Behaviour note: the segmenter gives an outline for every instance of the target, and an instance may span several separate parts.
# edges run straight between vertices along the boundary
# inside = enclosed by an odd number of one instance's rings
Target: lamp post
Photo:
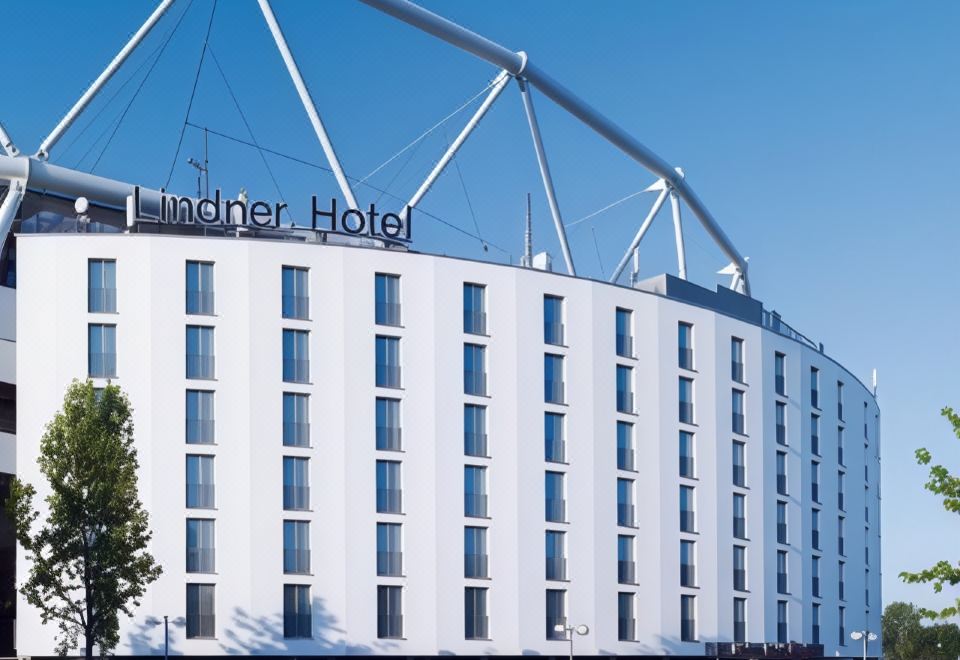
[[[168,660],[169,652],[169,626],[168,615],[163,615],[164,637],[164,660]],[[146,620],[148,624],[156,626],[162,623],[157,619],[152,617]]]
[[[864,630],[862,631],[854,631],[850,633],[850,637],[855,640],[863,639],[863,660],[866,660],[867,656],[868,641],[874,641],[878,638],[875,633]]]
[[[556,632],[565,632],[568,636],[570,647],[569,659],[573,660],[574,656],[573,644],[574,638],[574,633],[583,636],[589,634],[589,626],[582,624],[577,626],[573,626],[561,624],[557,624],[553,627]]]

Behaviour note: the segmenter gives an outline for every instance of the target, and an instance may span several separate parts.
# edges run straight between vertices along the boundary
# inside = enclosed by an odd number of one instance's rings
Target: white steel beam
[[[24,178],[11,178],[9,181],[9,187],[2,204],[0,204],[0,248],[4,245],[8,236],[14,219],[19,208],[24,195],[26,191],[27,180]]]
[[[662,207],[670,190],[669,186],[662,180],[647,190],[659,188],[661,191],[644,220],[627,250],[609,280],[612,284],[616,282],[638,247],[645,234],[648,230],[654,219]]]
[[[114,58],[107,67],[91,85],[60,122],[41,144],[36,155],[40,160],[46,160],[52,148],[102,88],[110,79],[173,3],[175,0],[162,0],[158,6],[146,21]]]
[[[347,178],[338,159],[332,143],[325,129],[309,92],[270,5],[269,0],[258,0],[259,5],[278,48],[298,93],[342,193],[349,207],[355,209],[359,208],[358,204]]]
[[[531,96],[523,80],[518,78],[519,85],[535,149],[539,167],[550,209],[556,228],[568,274],[575,276],[575,268],[567,241],[565,230],[556,197],[555,191],[546,156]]]
[[[678,264],[678,275],[680,279],[687,280],[685,248],[682,229],[681,212],[678,196],[675,191],[671,190],[670,197],[675,235]]]
[[[14,144],[1,123],[0,124],[0,147],[1,145],[9,157],[15,157],[19,155],[19,149]]]
[[[485,99],[454,141],[450,145],[421,185],[408,202],[402,212],[401,217],[405,224],[408,213],[407,209],[416,207],[433,185],[460,148],[476,127],[499,96],[510,80],[510,75],[504,70],[499,75],[495,81],[491,90]]]

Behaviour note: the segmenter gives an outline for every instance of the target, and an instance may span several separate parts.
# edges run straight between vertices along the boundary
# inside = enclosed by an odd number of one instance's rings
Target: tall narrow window
[[[88,373],[91,378],[111,378],[116,377],[116,326],[105,324],[90,324],[88,328]]]
[[[95,313],[113,313],[117,312],[116,299],[116,260],[90,259],[88,263],[88,312]]]
[[[734,382],[744,383],[744,342],[741,338],[731,337],[731,377]]]
[[[838,380],[837,385],[837,400],[838,419],[842,422],[844,419],[844,411],[843,407],[844,401],[844,384]]]
[[[618,535],[618,582],[622,584],[636,584],[636,568],[634,546],[634,536],[628,535]]]
[[[635,639],[635,632],[636,622],[634,616],[634,606],[635,594],[628,592],[622,592],[618,594],[618,640],[623,641],[631,641]]]
[[[544,414],[545,440],[545,460],[548,462],[554,462],[561,463],[565,462],[564,423],[564,415],[547,412]]]
[[[400,339],[396,337],[376,336],[376,352],[375,383],[377,387],[397,388],[401,387],[400,350]]]
[[[838,561],[838,596],[841,601],[845,599],[845,561]]]
[[[837,431],[837,458],[838,464],[842,466],[845,465],[844,458],[844,429],[842,426],[838,426]]]
[[[694,424],[693,380],[691,378],[679,377],[679,421],[685,423]]]
[[[776,440],[778,444],[787,445],[786,422],[786,405],[781,402],[776,402],[775,407],[776,435]]]
[[[308,383],[310,379],[309,360],[309,331],[302,330],[284,329],[282,334],[283,338],[283,378],[284,382],[303,383]]]
[[[564,345],[564,339],[563,298],[549,295],[544,295],[544,342],[548,344],[557,345]]]
[[[732,431],[743,436],[745,433],[745,421],[744,402],[745,392],[733,388],[731,397],[732,407]]]
[[[743,546],[733,546],[733,589],[740,591],[747,591],[746,566],[746,555],[747,549]]]
[[[621,478],[617,480],[617,494],[618,498],[617,507],[617,519],[618,525],[622,526],[631,527],[635,526],[634,489],[634,484],[633,480]]]
[[[633,356],[632,317],[632,311],[617,307],[616,312],[616,352],[618,356],[630,358]]]
[[[186,390],[186,443],[191,444],[211,444],[215,442],[214,409],[214,392],[208,391]]]
[[[376,446],[377,450],[394,451],[401,451],[400,400],[386,397],[377,397],[375,401],[376,415]]]
[[[778,352],[775,355],[775,389],[776,393],[782,396],[786,396],[785,385],[785,378],[786,374],[785,361],[785,355]]]
[[[787,495],[787,470],[786,465],[787,453],[778,451],[776,454],[776,469],[777,493],[781,495]]]
[[[815,597],[821,597],[820,580],[820,557],[814,555],[811,560],[812,591],[812,595]]]
[[[310,563],[309,522],[285,520],[283,524],[283,569],[285,573],[298,574],[306,574],[310,572]]]
[[[186,639],[215,638],[215,586],[211,584],[186,584]]]
[[[813,408],[820,409],[819,390],[819,370],[815,367],[810,367],[810,383],[811,405]]]
[[[465,283],[463,289],[463,328],[464,332],[469,334],[486,335],[485,286],[477,284]]]
[[[309,407],[309,394],[284,392],[283,397],[283,445],[288,446],[294,446],[305,447],[309,446],[310,440]]]
[[[734,631],[733,638],[735,643],[744,643],[746,640],[746,599],[738,597],[733,599],[733,609]]]
[[[777,591],[781,594],[788,594],[787,565],[787,552],[782,550],[777,551]]]
[[[695,478],[694,449],[694,434],[686,431],[679,431],[679,473],[681,477]]]
[[[215,573],[215,521],[206,519],[187,519],[186,536],[186,573]]]
[[[484,346],[466,343],[464,346],[463,356],[464,362],[464,394],[483,396],[486,395],[485,348]]]
[[[820,604],[814,603],[812,606],[812,644],[821,644],[820,627]]]
[[[471,578],[488,578],[487,528],[468,526],[464,528],[464,577]]]
[[[746,540],[746,498],[744,494],[734,493],[733,498],[733,537]]]
[[[694,488],[687,486],[680,486],[680,531],[685,532],[696,532],[695,517]]]
[[[550,403],[564,403],[564,396],[563,356],[551,354],[544,354],[544,401]]]
[[[839,646],[846,646],[845,619],[845,607],[839,605],[838,612],[838,618]]]
[[[785,644],[788,640],[787,604],[787,602],[781,600],[777,602],[777,639],[778,643]]]
[[[465,404],[464,409],[464,452],[466,456],[488,457],[486,423],[486,407],[472,404]]]
[[[304,457],[294,457],[284,456],[283,461],[283,510],[308,510],[310,498],[309,485],[309,459]]]
[[[845,493],[845,476],[843,472],[838,472],[837,476],[838,488],[838,509],[844,512],[845,508],[845,501],[844,497]]]
[[[375,277],[375,321],[377,325],[399,326],[401,322],[400,303],[400,276],[377,273]]]
[[[814,455],[819,456],[821,455],[820,442],[820,417],[815,414],[811,414],[811,451]]]
[[[692,370],[694,365],[693,354],[693,328],[692,324],[681,322],[678,325],[678,367],[685,369]]]
[[[402,513],[400,462],[379,460],[376,463],[376,507],[378,513]]]
[[[746,487],[746,466],[745,443],[733,440],[732,447],[733,483],[735,486]]]
[[[681,641],[693,642],[696,641],[696,610],[695,597],[691,595],[681,595]]]
[[[777,542],[781,544],[788,544],[787,527],[787,503],[779,500],[776,504],[777,528]]]
[[[819,487],[820,479],[820,464],[815,461],[811,461],[811,497],[813,502],[820,503],[820,491]]]
[[[402,592],[402,587],[397,586],[377,585],[377,638],[403,638]]]
[[[310,593],[310,587],[306,585],[284,585],[284,639],[300,639],[312,637],[312,623]]]
[[[618,469],[625,470],[635,470],[634,453],[633,430],[633,424],[621,421],[617,421],[617,463]]]
[[[811,536],[812,548],[815,550],[820,550],[820,509],[812,509],[811,520]]]
[[[489,638],[489,633],[487,609],[487,599],[488,589],[479,587],[465,587],[465,638],[485,640]]]
[[[464,516],[469,517],[484,518],[488,516],[487,507],[487,496],[486,467],[467,465],[464,469]]]
[[[564,473],[548,471],[545,474],[545,520],[549,522],[565,522],[566,518],[564,487]]]
[[[680,585],[686,587],[696,587],[695,542],[681,539],[680,548]]]
[[[214,457],[205,455],[187,455],[186,460],[186,508],[214,508],[215,504],[214,495]]]
[[[401,525],[393,523],[377,523],[376,527],[377,537],[377,576],[402,576],[402,568]]]
[[[564,628],[567,624],[566,611],[566,590],[550,589],[546,589],[546,638],[551,640],[555,639],[566,640],[566,632]]]
[[[546,530],[545,536],[546,580],[566,580],[567,573],[566,571],[565,532],[552,530]]]
[[[208,262],[186,261],[186,314],[209,315],[214,314],[214,297],[213,264]]]
[[[616,408],[618,412],[632,414],[634,411],[633,388],[633,368],[622,365],[616,365]]]
[[[186,378],[191,379],[205,379],[209,380],[214,378],[215,370],[214,341],[214,327],[194,326],[187,325],[186,330]]]
[[[309,319],[309,296],[308,279],[309,273],[308,269],[288,266],[282,266],[282,317],[293,319]]]

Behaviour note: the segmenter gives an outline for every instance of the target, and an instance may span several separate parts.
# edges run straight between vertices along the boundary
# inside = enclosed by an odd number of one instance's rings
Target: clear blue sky
[[[958,286],[960,110],[960,4],[949,2],[645,2],[510,2],[496,1],[424,4],[514,49],[526,49],[540,65],[627,128],[672,164],[679,165],[749,262],[754,294],[868,383],[871,368],[879,369],[883,430],[883,600],[907,599],[930,607],[957,596],[900,584],[896,573],[960,556],[960,520],[922,488],[926,473],[913,463],[913,449],[924,444],[943,462],[960,471],[960,446],[938,414],[942,405],[960,406],[955,374],[960,366]],[[481,90],[496,72],[492,67],[354,2],[275,1],[275,8],[348,173],[361,178],[442,117]],[[31,152],[153,8],[148,1],[83,3],[42,1],[5,4],[4,78],[0,118],[21,148]],[[452,167],[421,206],[471,233],[477,233],[464,194],[465,185],[483,237],[494,260],[516,259],[521,251],[524,193],[533,191],[536,245],[559,257],[517,91],[511,85],[458,158],[464,186]],[[213,0],[195,0],[97,166],[96,173],[150,186],[163,186],[173,159]],[[209,40],[260,144],[311,161],[324,160],[254,1],[220,0]],[[565,220],[573,221],[649,184],[654,178],[539,96],[535,98]],[[190,0],[181,0],[54,152],[52,162],[89,169],[147,68],[142,68],[85,132],[80,131],[162,41]],[[578,226],[570,238],[580,273],[600,276],[593,231],[606,273],[613,267],[652,199],[644,195]],[[280,197],[255,150],[210,137],[211,182],[232,196],[242,184],[260,199]],[[370,180],[378,187],[406,199],[466,118],[462,114]],[[210,57],[201,71],[191,122],[246,139],[247,132]],[[330,174],[268,156],[293,212],[303,218],[310,195],[336,192]],[[480,243],[420,215],[416,238],[418,249],[482,257]],[[690,278],[711,287],[725,259],[688,214]],[[671,227],[664,214],[643,246],[644,275],[676,269]],[[170,187],[184,194],[196,188],[186,157],[201,157],[201,132],[188,128]],[[360,187],[361,204],[376,200],[377,192]]]

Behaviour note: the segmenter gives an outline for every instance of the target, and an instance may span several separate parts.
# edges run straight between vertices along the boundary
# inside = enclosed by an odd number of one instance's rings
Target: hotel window
[[[868,406],[867,402],[864,402],[863,409],[863,419],[864,437],[864,441],[865,447],[869,445],[868,426]]]
[[[545,471],[545,520],[548,522],[565,522],[566,519],[564,485],[564,474],[559,472]]]
[[[634,484],[633,480],[621,478],[617,480],[617,521],[619,526],[635,527],[634,491]]]
[[[304,330],[284,329],[282,334],[283,338],[283,381],[297,383],[308,383],[310,379],[309,364],[309,332]]]
[[[731,377],[734,382],[744,383],[744,364],[743,360],[744,356],[744,342],[741,338],[731,337]]]
[[[632,385],[633,375],[633,368],[617,364],[616,369],[616,408],[618,412],[631,414],[634,412],[633,389]]]
[[[400,400],[386,397],[377,397],[375,402],[376,422],[376,449],[390,451],[401,451]]]
[[[732,431],[743,436],[745,433],[745,423],[744,400],[745,394],[742,390],[732,389]]]
[[[211,584],[186,584],[186,639],[192,639],[215,638],[215,586]]]
[[[788,540],[787,531],[787,503],[779,500],[776,504],[776,509],[777,525],[776,529],[777,535],[777,542],[781,544],[787,544]]]
[[[693,541],[681,540],[680,547],[680,585],[686,587],[696,587],[695,545]]]
[[[464,530],[464,578],[488,578],[487,528],[467,526]]]
[[[284,573],[299,574],[306,574],[310,572],[310,563],[309,522],[285,520],[283,524],[283,567]]]
[[[401,525],[393,523],[376,523],[377,541],[377,552],[376,563],[378,576],[402,576],[402,568]]]
[[[402,587],[396,586],[377,585],[377,638],[403,638],[402,592]]]
[[[735,643],[744,643],[746,640],[746,598],[733,598],[733,616],[734,626],[733,639]]]
[[[837,382],[838,419],[842,421],[844,420],[843,407],[843,400],[844,384],[840,381]]]
[[[376,463],[376,509],[378,513],[402,513],[402,500],[400,462],[379,460]]]
[[[775,406],[776,434],[776,440],[778,444],[787,445],[786,422],[786,404],[781,402],[776,402]]]
[[[111,378],[116,377],[116,326],[104,324],[90,324],[88,328],[88,373],[91,378]]]
[[[630,358],[633,356],[632,317],[632,311],[620,308],[616,308],[616,352],[618,356]]]
[[[845,600],[845,561],[838,561],[838,595],[840,601]]]
[[[621,421],[617,421],[617,468],[623,470],[634,470],[633,424]]]
[[[567,576],[566,569],[565,536],[565,532],[552,530],[547,530],[545,534],[546,580],[566,580]]]
[[[738,591],[747,591],[746,570],[746,547],[734,545],[733,548],[733,588]]]
[[[283,510],[309,510],[309,458],[284,456],[283,461]]]
[[[844,512],[845,508],[844,492],[845,476],[843,472],[838,472],[837,478],[838,482],[838,509]]]
[[[745,443],[733,440],[732,447],[733,485],[741,487],[746,487]]]
[[[787,602],[782,600],[777,602],[777,642],[783,644],[787,643],[788,639],[787,612]]]
[[[484,640],[489,639],[487,608],[487,600],[488,588],[465,587],[465,638]]]
[[[618,594],[618,640],[623,641],[631,641],[635,639],[635,629],[634,606],[635,594],[627,592],[622,592]]]
[[[464,409],[464,453],[469,456],[484,457],[488,456],[486,425],[486,407],[472,404],[465,404]]]
[[[16,384],[0,382],[0,432],[16,434]],[[94,388],[95,397],[99,402],[100,398],[96,391],[103,388]]]
[[[839,605],[838,612],[838,618],[839,646],[846,646],[845,619],[845,607]]]
[[[304,268],[299,268],[287,266],[282,266],[282,317],[285,318],[305,320],[309,318],[309,305],[308,270]]]
[[[547,412],[544,414],[545,440],[545,461],[550,462],[562,463],[565,461],[564,430],[564,415]]]
[[[312,624],[310,594],[310,587],[306,585],[284,585],[284,639],[312,638]]]
[[[399,326],[401,321],[400,307],[399,276],[377,273],[375,277],[375,321],[377,325]]]
[[[214,328],[203,326],[186,326],[186,378],[191,379],[213,379],[215,372],[214,343]]]
[[[214,392],[208,391],[186,390],[186,443],[191,444],[211,444],[215,442],[214,407]]]
[[[563,362],[563,355],[544,354],[544,392],[545,402],[550,403],[556,403],[560,404],[564,403],[564,385]]]
[[[696,532],[695,517],[694,489],[688,486],[680,486],[680,532]]]
[[[696,641],[696,620],[695,597],[690,595],[681,595],[681,641],[687,641],[691,642]]]
[[[484,518],[488,516],[487,503],[486,467],[467,465],[464,469],[464,516],[469,517]]]
[[[565,627],[567,623],[566,614],[566,590],[546,589],[546,638],[552,640],[564,640],[568,637],[565,629],[557,630],[558,627]]]
[[[846,556],[845,547],[845,538],[844,534],[845,528],[845,520],[843,516],[838,516],[838,553],[842,556]]]
[[[777,552],[777,589],[778,593],[783,594],[789,593],[788,589],[787,570],[787,552],[782,550]]]
[[[815,461],[811,461],[811,495],[813,502],[820,503],[820,494],[819,490],[820,474],[820,464]]]
[[[308,447],[310,440],[309,409],[309,394],[295,393],[284,392],[283,397],[283,445],[288,446]]]
[[[464,346],[463,354],[464,366],[464,393],[470,395],[475,395],[482,396],[486,395],[485,350],[484,346],[466,343]]]
[[[812,559],[811,569],[812,579],[812,595],[815,597],[821,597],[820,580],[820,558],[817,556],[813,556]]]
[[[679,377],[679,421],[684,423],[693,424],[694,420],[693,385],[693,380],[689,378]]]
[[[819,456],[821,455],[820,444],[820,417],[815,414],[811,414],[811,450],[814,455]]]
[[[812,509],[811,521],[812,547],[815,550],[821,550],[820,541],[820,509]]]
[[[787,453],[778,451],[776,454],[776,471],[777,493],[781,495],[787,495],[787,478],[786,463]]]
[[[845,465],[844,460],[844,429],[842,426],[838,426],[837,431],[837,458],[838,464],[842,466]]]
[[[563,301],[563,298],[549,295],[545,295],[543,304],[544,324],[544,342],[548,344],[557,345],[564,345]]]
[[[820,644],[820,605],[815,602],[812,606],[812,644]]]
[[[618,535],[618,582],[621,584],[636,584],[636,568],[634,548],[634,537],[629,535]]]
[[[819,392],[819,370],[815,367],[810,367],[810,384],[811,404],[813,408],[820,409]]]
[[[116,301],[116,260],[90,259],[88,263],[88,312],[95,313],[113,313],[117,312]]]
[[[186,261],[186,313],[197,315],[214,315],[214,300],[213,263],[192,261]]]
[[[746,508],[745,496],[736,492],[733,496],[733,537],[746,540],[746,518],[745,520]]]
[[[785,355],[778,352],[775,355],[775,389],[776,393],[782,396],[786,396],[785,387]]]
[[[865,606],[868,607],[870,606],[870,592],[869,588],[870,578],[870,572],[868,568],[865,571]]]
[[[400,339],[396,337],[381,336],[377,335],[375,346],[376,350],[375,383],[377,387],[396,388],[401,388],[401,373],[399,352],[400,348]]]
[[[215,521],[207,519],[186,519],[186,573],[215,573]]]
[[[463,287],[463,331],[468,334],[485,335],[486,331],[485,294],[486,287],[482,285],[465,283]]]
[[[686,431],[679,431],[679,475],[683,477],[695,478],[694,447],[694,434]]]
[[[214,508],[214,456],[188,455],[186,459],[186,508]]]
[[[678,325],[678,366],[683,369],[692,370],[694,365],[693,362],[693,325],[688,323],[680,322]]]

